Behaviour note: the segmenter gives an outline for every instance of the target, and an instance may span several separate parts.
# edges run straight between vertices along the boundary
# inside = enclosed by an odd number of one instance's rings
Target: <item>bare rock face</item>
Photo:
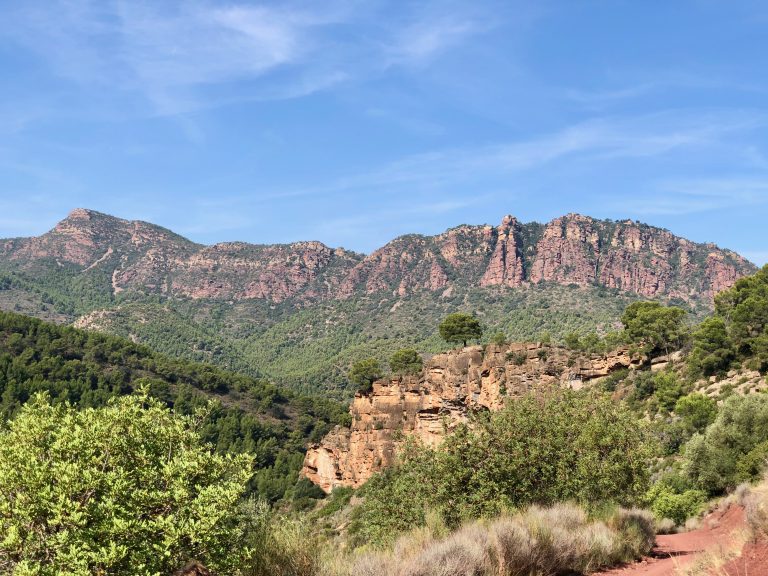
[[[393,462],[398,447],[404,436],[412,436],[431,446],[436,446],[450,429],[467,420],[469,413],[474,410],[499,410],[508,401],[534,390],[552,387],[581,388],[587,381],[606,376],[615,370],[633,367],[636,363],[624,349],[605,355],[579,356],[561,347],[538,344],[517,343],[503,346],[488,345],[485,352],[478,346],[434,356],[427,363],[421,376],[377,381],[370,394],[357,394],[349,409],[354,421],[350,428],[337,427],[318,444],[309,447],[301,473],[328,493],[336,486],[359,487],[374,474]]]
[[[500,226],[460,226],[433,237],[405,236],[395,240],[365,258],[352,269],[341,285],[340,297],[348,297],[363,292],[389,291],[402,296],[420,290],[439,290],[456,285],[489,287],[493,286],[514,287],[542,283],[599,285],[652,298],[663,297],[702,302],[710,305],[716,293],[731,286],[739,277],[754,272],[754,266],[735,253],[709,245],[692,243],[667,231],[631,221],[602,221],[576,214],[569,214],[545,225],[521,223],[512,216],[506,216]]]
[[[501,225],[496,232],[496,243],[491,258],[479,283],[482,286],[502,285],[512,287],[521,286],[525,279],[525,271],[522,251],[523,249],[522,242],[519,237],[520,226],[516,219],[507,215],[503,220]]]
[[[292,299],[303,304],[385,291],[403,297],[419,291],[443,291],[458,287],[516,287],[544,282],[561,284],[600,285],[653,298],[673,297],[710,306],[715,293],[732,285],[738,278],[755,271],[755,267],[733,252],[679,238],[667,231],[634,222],[602,221],[572,213],[546,224],[522,223],[508,215],[499,226],[458,226],[436,236],[407,235],[396,239],[367,256],[328,247],[318,242],[301,242],[283,245],[254,245],[240,242],[201,246],[160,227],[143,222],[129,221],[79,208],[43,236],[0,241],[0,260],[27,273],[45,274],[62,269],[74,274],[97,273],[111,279],[111,293],[131,291],[199,299],[241,300],[256,299],[277,303]]]
[[[340,249],[334,250],[319,242],[302,242],[286,245],[257,246],[244,243],[226,243],[204,248],[179,264],[173,278],[173,293],[193,298],[234,299],[263,299],[278,302],[300,295],[310,299],[325,299],[337,289],[341,281],[341,274],[333,272],[340,268],[345,271],[348,266],[357,262],[354,254]]]

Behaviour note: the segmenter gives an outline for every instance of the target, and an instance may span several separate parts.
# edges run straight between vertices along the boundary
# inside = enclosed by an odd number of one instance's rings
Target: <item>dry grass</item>
[[[446,537],[437,537],[422,529],[403,537],[389,552],[369,552],[353,556],[342,566],[338,563],[326,572],[343,576],[551,576],[568,572],[585,573],[635,559],[648,552],[653,544],[655,536],[653,520],[650,514],[636,510],[618,510],[605,521],[590,521],[583,510],[574,505],[562,504],[550,508],[532,507],[523,512],[489,521],[472,522]]]
[[[707,550],[698,555],[691,565],[677,570],[677,574],[681,576],[731,576],[723,569],[730,561],[739,556],[744,545],[750,538],[750,532],[747,530],[740,530],[731,534],[726,542],[720,543],[715,547]]]
[[[664,518],[664,519],[656,521],[656,534],[673,534],[677,532],[677,527],[676,523],[672,520],[668,518]]]

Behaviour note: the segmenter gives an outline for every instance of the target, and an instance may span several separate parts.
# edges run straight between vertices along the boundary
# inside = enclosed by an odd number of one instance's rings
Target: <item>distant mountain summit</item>
[[[367,256],[312,241],[271,245],[256,245],[238,242],[204,246],[192,242],[164,228],[139,221],[128,221],[85,209],[75,209],[51,231],[39,237],[0,241],[0,260],[4,266],[34,275],[59,268],[81,273],[96,270],[109,273],[109,285],[102,287],[113,295],[126,291],[188,298],[233,300],[260,299],[277,303],[293,299],[307,303],[386,291],[402,297],[418,291],[444,291],[456,287],[516,287],[542,283],[596,285],[653,298],[668,297],[694,303],[711,302],[715,293],[732,285],[738,278],[756,270],[752,264],[734,252],[708,244],[692,243],[667,231],[629,220],[616,222],[569,214],[545,224],[519,222],[516,218],[506,215],[499,226],[462,225],[435,236],[408,235],[399,237]]]

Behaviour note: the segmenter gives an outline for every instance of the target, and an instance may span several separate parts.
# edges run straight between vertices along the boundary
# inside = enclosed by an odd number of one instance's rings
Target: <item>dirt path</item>
[[[721,550],[727,552],[742,546],[740,538],[745,528],[745,517],[743,507],[731,506],[724,512],[715,512],[704,520],[700,529],[685,533],[669,535],[661,535],[657,537],[657,544],[650,557],[634,564],[599,573],[602,576],[674,576],[681,569],[689,566],[704,553],[720,552]],[[717,572],[731,576],[746,574],[750,576],[768,573],[762,572],[744,571],[747,567],[748,558],[746,556],[740,565],[738,559],[724,566],[733,570]]]

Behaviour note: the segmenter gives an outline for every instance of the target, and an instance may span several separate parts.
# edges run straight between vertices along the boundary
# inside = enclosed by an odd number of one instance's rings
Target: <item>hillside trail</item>
[[[703,520],[701,528],[685,533],[658,536],[655,547],[649,556],[640,562],[598,573],[601,576],[683,576],[688,568],[701,567],[694,574],[703,576],[710,574],[717,576],[768,576],[768,547],[764,544],[748,543],[745,513],[742,506],[732,505],[726,509],[713,512]],[[708,558],[727,557],[742,550],[741,556],[714,568],[705,568]]]

